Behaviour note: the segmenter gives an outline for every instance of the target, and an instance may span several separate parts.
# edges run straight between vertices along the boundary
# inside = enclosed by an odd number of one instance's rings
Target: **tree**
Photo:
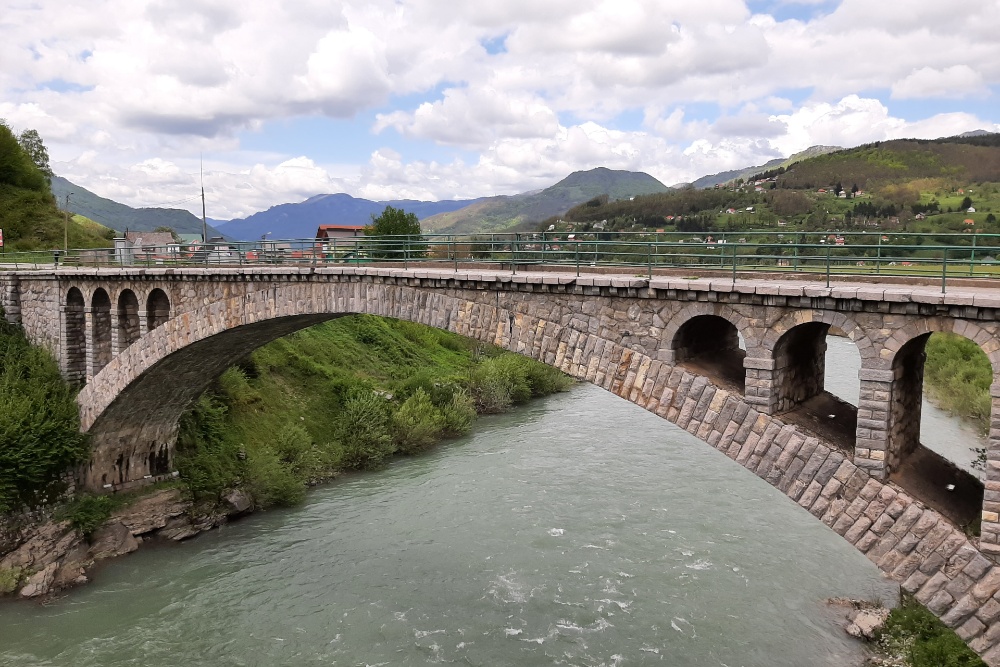
[[[48,188],[45,175],[35,166],[21,145],[17,137],[4,121],[0,119],[0,184],[5,184],[40,192],[47,192]]]
[[[53,174],[49,162],[49,156],[46,148],[38,132],[33,129],[29,129],[23,131],[18,138],[18,143],[32,161],[45,176],[50,185]]]
[[[973,203],[970,196],[966,196],[962,201],[960,208],[963,210],[967,210],[969,208],[973,206]]]
[[[421,231],[419,221],[416,215],[387,205],[383,212],[377,217],[372,213],[370,224],[364,228],[365,236],[374,237],[412,237],[407,239],[393,238],[386,238],[369,247],[368,251],[371,256],[377,258],[400,259],[418,257],[423,257],[426,253],[426,245],[422,240],[420,236]]]

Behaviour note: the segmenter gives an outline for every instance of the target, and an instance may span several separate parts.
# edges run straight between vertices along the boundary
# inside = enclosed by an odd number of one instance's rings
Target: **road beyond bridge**
[[[30,339],[54,352],[66,377],[83,385],[78,397],[82,428],[92,435],[93,456],[79,474],[79,483],[90,490],[123,490],[171,475],[179,417],[223,370],[265,343],[308,326],[347,314],[364,313],[408,320],[444,329],[532,357],[623,397],[682,427],[767,481],[840,534],[957,631],[990,665],[1000,665],[1000,415],[1000,291],[977,287],[951,287],[946,294],[931,286],[687,278],[436,268],[326,266],[322,267],[156,268],[88,268],[0,272],[0,295],[7,318],[21,324]],[[925,340],[935,331],[953,332],[977,342],[994,365],[993,418],[988,444],[986,486],[920,446],[919,433]],[[824,391],[826,336],[832,331],[850,338],[861,356],[859,406],[847,405]],[[961,527],[981,521],[981,537],[969,538]]]

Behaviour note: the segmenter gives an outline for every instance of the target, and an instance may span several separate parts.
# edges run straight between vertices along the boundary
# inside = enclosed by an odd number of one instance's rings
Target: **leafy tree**
[[[962,210],[966,210],[974,205],[970,196],[965,196],[962,202],[960,207]]]
[[[50,166],[48,152],[38,132],[33,129],[27,129],[22,132],[18,138],[18,143],[34,164],[45,177],[50,185],[53,174]]]
[[[365,235],[371,237],[397,237],[402,236],[417,237],[405,240],[401,239],[390,239],[382,240],[369,247],[369,254],[375,258],[398,259],[420,257],[426,255],[426,245],[419,236],[421,232],[419,221],[416,215],[387,205],[383,212],[378,216],[372,215],[371,224],[365,227]]]
[[[0,183],[39,192],[47,192],[48,187],[45,175],[35,165],[21,146],[18,139],[11,129],[4,121],[0,120]]]
[[[995,215],[993,213],[989,213],[984,221],[988,224],[992,224],[996,223],[997,219]]]

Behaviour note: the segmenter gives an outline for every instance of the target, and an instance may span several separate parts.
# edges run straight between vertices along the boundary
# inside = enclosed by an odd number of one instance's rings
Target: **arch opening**
[[[989,395],[992,373],[988,356],[972,341],[956,334],[925,333],[910,340],[900,347],[893,359],[886,456],[890,479],[961,526],[968,526],[977,521],[983,508],[984,486],[976,469],[974,446],[985,447],[980,434],[988,426],[992,401]],[[980,421],[978,428],[953,413],[964,413]],[[928,400],[928,395],[938,395],[941,407]],[[934,382],[929,386],[925,381],[927,372],[933,374]],[[929,364],[928,353],[934,356]]]
[[[151,331],[165,323],[170,318],[170,301],[166,294],[162,289],[157,288],[152,290],[147,299],[146,307],[147,325],[147,331]]]
[[[117,311],[117,322],[118,338],[116,351],[120,353],[140,337],[140,323],[138,299],[132,290],[126,289],[119,293]]]
[[[86,353],[87,342],[85,318],[85,301],[82,293],[77,287],[73,287],[68,290],[64,310],[63,344],[64,374],[70,382],[82,382],[86,375]]]
[[[98,288],[93,294],[91,302],[91,326],[92,366],[89,372],[91,376],[95,375],[111,360],[112,354],[111,300],[107,292],[102,288]]]
[[[841,397],[845,395],[858,401],[858,376],[855,368],[828,378],[827,369],[828,358],[837,363],[843,360],[860,365],[860,356],[853,344],[846,339],[836,338],[832,354],[827,340],[831,333],[831,325],[823,322],[806,322],[791,328],[780,337],[774,348],[773,395],[775,413],[783,413],[788,420],[847,451],[854,451],[858,420],[858,406]],[[837,329],[833,329],[833,335],[844,333]]]
[[[672,341],[675,363],[682,365],[699,374],[709,377],[718,385],[744,393],[746,385],[746,372],[744,368],[746,349],[737,328],[725,318],[715,315],[697,315],[686,321],[677,331]]]

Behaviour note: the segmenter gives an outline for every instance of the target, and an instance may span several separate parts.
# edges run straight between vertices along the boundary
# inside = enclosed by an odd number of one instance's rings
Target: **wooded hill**
[[[556,228],[590,232],[596,222],[607,231],[644,231],[653,230],[695,232],[795,229],[813,231],[831,230],[876,229],[928,232],[1000,232],[1000,133],[929,141],[905,140],[882,142],[824,154],[704,190],[691,188],[615,201],[594,198],[536,226],[540,231],[562,219]]]

